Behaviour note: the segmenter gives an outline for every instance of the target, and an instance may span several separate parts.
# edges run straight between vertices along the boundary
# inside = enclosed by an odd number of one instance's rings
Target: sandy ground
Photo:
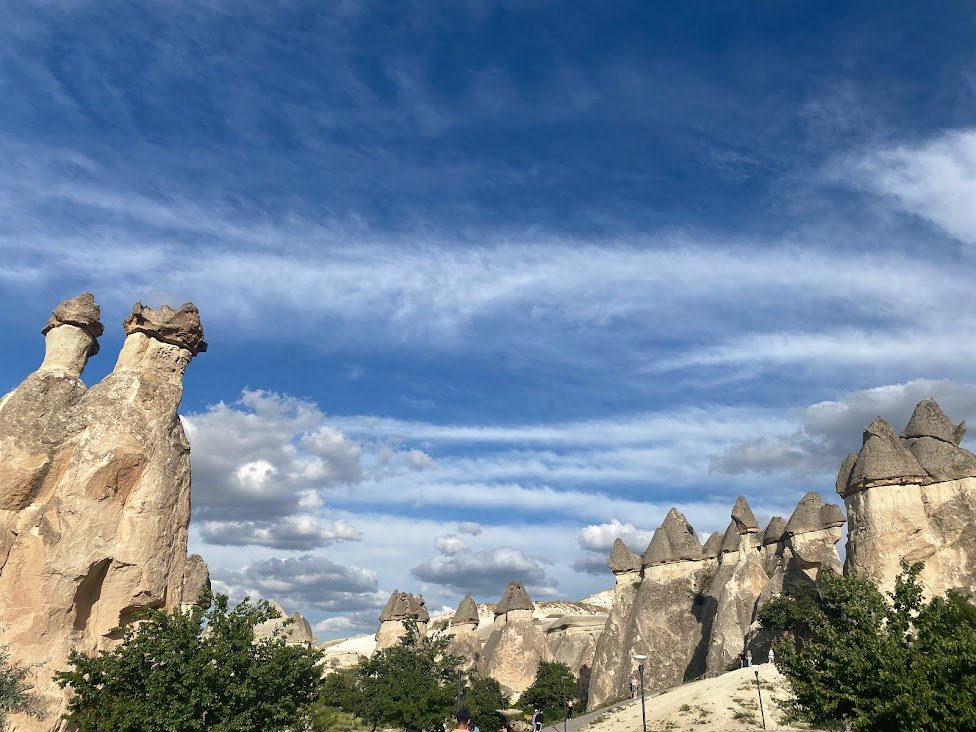
[[[796,730],[809,728],[784,726],[781,721],[782,715],[773,699],[786,697],[782,678],[773,664],[763,664],[752,668],[736,670],[714,678],[688,683],[656,696],[647,696],[646,703],[648,732],[662,732],[666,730],[711,732],[720,730],[734,732],[762,729],[762,718],[760,713],[754,671],[759,672],[767,730]],[[589,715],[587,719],[574,720],[574,729],[589,732],[642,732],[640,700],[636,700],[618,707]]]

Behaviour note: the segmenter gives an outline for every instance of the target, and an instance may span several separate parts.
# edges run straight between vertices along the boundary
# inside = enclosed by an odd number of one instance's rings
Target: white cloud
[[[460,594],[468,592],[481,597],[499,596],[509,580],[515,579],[525,583],[529,591],[541,595],[552,595],[555,591],[554,582],[547,576],[544,566],[544,560],[524,554],[521,550],[510,547],[496,547],[480,551],[458,554],[446,554],[421,563],[412,569],[412,574],[421,581],[444,586]]]
[[[629,523],[623,523],[615,518],[608,523],[588,525],[581,530],[579,536],[579,544],[583,549],[609,554],[614,542],[618,538],[622,539],[632,550],[640,552],[647,546],[653,534],[653,529],[640,529]]]
[[[477,536],[483,532],[481,525],[475,522],[466,521],[458,523],[458,532],[472,536]]]
[[[957,129],[944,132],[934,137],[917,142],[888,147],[880,147],[845,161],[837,167],[836,176],[851,176],[863,188],[893,199],[901,209],[929,221],[960,241],[976,245],[976,129]]]
[[[282,518],[276,521],[203,521],[200,526],[200,535],[207,543],[226,546],[264,546],[280,549],[305,551],[330,545],[340,541],[359,541],[361,533],[343,519],[326,526],[315,516],[301,514]]]
[[[459,537],[455,535],[443,535],[435,538],[434,546],[444,554],[449,556],[453,556],[466,551],[468,548],[466,543]]]

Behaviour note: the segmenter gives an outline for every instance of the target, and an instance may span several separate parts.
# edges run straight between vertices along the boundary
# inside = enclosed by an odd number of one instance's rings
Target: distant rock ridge
[[[850,453],[840,466],[835,490],[845,501],[849,521],[845,571],[874,581],[884,589],[892,589],[901,559],[926,562],[920,578],[928,595],[938,595],[949,589],[976,592],[976,567],[971,559],[976,553],[976,455],[959,445],[966,434],[966,423],[953,424],[935,400],[926,399],[918,403],[905,429],[898,436],[888,422],[879,416],[865,429],[859,453]]]
[[[115,628],[128,625],[142,608],[194,608],[209,588],[209,574],[202,558],[186,554],[190,506],[189,447],[177,411],[182,397],[184,369],[201,349],[203,331],[196,308],[189,304],[165,335],[147,325],[135,333],[126,320],[126,337],[112,372],[89,390],[80,378],[89,358],[99,352],[97,338],[103,334],[100,309],[89,292],[59,303],[44,326],[45,354],[40,367],[0,401],[0,625],[15,660],[35,667],[37,689],[49,714],[42,722],[13,715],[10,728],[19,732],[49,732],[60,728],[66,695],[52,680],[54,672],[64,668],[69,650],[93,653],[111,648],[120,637]]]

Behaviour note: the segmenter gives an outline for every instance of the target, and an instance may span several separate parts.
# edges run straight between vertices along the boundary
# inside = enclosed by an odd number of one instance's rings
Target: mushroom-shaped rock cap
[[[704,545],[702,551],[702,556],[707,559],[716,558],[720,554],[722,542],[725,533],[721,531],[715,531],[709,536]]]
[[[740,536],[737,530],[736,523],[732,520],[724,533],[720,548],[721,553],[737,552],[740,547]]]
[[[698,560],[702,558],[702,547],[695,531],[685,517],[676,508],[672,508],[668,513],[663,523],[655,532],[643,556],[643,565],[648,566],[685,560]]]
[[[926,473],[909,450],[898,437],[889,423],[881,417],[877,417],[864,431],[862,448],[852,469],[848,484],[848,491],[866,488],[876,485],[905,484],[922,482],[926,483],[930,482]]]
[[[617,574],[621,574],[631,572],[636,572],[640,570],[642,560],[640,555],[630,550],[621,538],[617,538],[614,543],[608,562],[608,566],[612,573]]]
[[[941,440],[957,446],[965,434],[965,421],[956,426],[950,421],[936,401],[931,399],[927,399],[918,403],[906,428],[902,433],[902,437],[908,438],[929,437]]]
[[[471,624],[478,625],[479,621],[479,615],[477,605],[473,599],[471,594],[467,593],[460,603],[451,621],[451,625],[455,626],[463,624]]]
[[[784,534],[787,528],[787,522],[783,517],[777,516],[772,517],[763,534],[762,544],[765,546],[776,543],[782,540]]]
[[[836,492],[842,497],[847,495],[848,487],[850,483],[853,470],[858,458],[857,453],[849,453],[840,466],[835,484]]]
[[[380,614],[379,619],[382,622],[394,619],[393,618],[393,613],[396,607],[398,599],[401,593],[395,588]]]
[[[494,610],[496,616],[506,613],[513,610],[534,610],[535,608],[523,584],[512,579],[508,584],[501,599]]]
[[[739,534],[756,533],[759,531],[759,525],[744,496],[739,496],[736,501],[732,510],[731,517],[736,526],[736,529]]]
[[[430,620],[430,616],[426,606],[426,602],[422,595],[418,595],[416,596],[410,595],[410,616],[420,622],[427,622]]]
[[[42,334],[46,334],[51,330],[62,325],[71,325],[82,329],[94,339],[100,337],[104,331],[103,325],[100,321],[100,309],[91,293],[85,292],[73,298],[65,300],[54,309],[51,316],[42,329]],[[89,355],[95,355],[99,349],[97,341],[92,345]]]
[[[791,516],[786,528],[786,535],[790,536],[842,525],[845,521],[844,516],[836,504],[826,504],[817,492],[809,491],[801,500]]]
[[[191,303],[186,303],[176,312],[166,305],[156,310],[147,307],[138,301],[122,324],[127,334],[139,332],[163,342],[189,350],[194,356],[207,350],[198,309]]]

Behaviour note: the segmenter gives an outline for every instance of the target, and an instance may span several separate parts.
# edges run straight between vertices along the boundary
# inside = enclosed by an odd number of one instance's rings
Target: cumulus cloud
[[[778,435],[762,435],[739,442],[711,458],[711,471],[722,474],[783,473],[809,477],[827,475],[836,469],[845,455],[860,450],[863,428],[877,416],[883,416],[899,431],[905,426],[916,404],[927,397],[936,399],[950,418],[958,422],[965,416],[976,413],[976,385],[949,381],[922,379],[851,392],[836,400],[824,401],[796,411],[796,424],[792,431]]]
[[[606,523],[588,525],[581,530],[578,539],[579,545],[585,553],[574,561],[573,568],[584,573],[602,576],[607,574],[607,561],[614,542],[618,538],[622,539],[633,552],[642,553],[653,535],[653,530],[640,529],[629,523],[623,523],[615,518]]]
[[[309,554],[298,557],[259,560],[239,570],[217,569],[212,572],[216,590],[237,599],[247,596],[279,601],[283,606],[294,608],[306,615],[311,610],[347,612],[361,610],[374,610],[382,607],[387,598],[378,588],[377,576],[374,571],[353,566],[344,566],[318,555]]]
[[[481,597],[500,597],[509,580],[515,579],[524,582],[531,594],[547,595],[555,592],[555,583],[547,575],[543,564],[547,562],[541,558],[524,554],[521,550],[510,547],[496,547],[485,550],[454,555],[450,554],[439,556],[418,565],[411,570],[411,574],[421,581],[446,587],[459,594],[468,592]]]
[[[444,535],[436,538],[434,543],[436,548],[446,555],[453,556],[467,550],[467,545],[461,538],[455,535]]]
[[[458,531],[461,533],[473,536],[477,536],[481,534],[483,530],[480,524],[475,522],[465,521],[458,524]]]
[[[203,521],[200,527],[201,536],[207,543],[226,546],[240,546],[255,545],[287,550],[299,550],[306,551],[342,541],[358,541],[363,535],[345,520],[338,520],[327,526],[314,516],[308,515],[286,516],[276,521]]]

